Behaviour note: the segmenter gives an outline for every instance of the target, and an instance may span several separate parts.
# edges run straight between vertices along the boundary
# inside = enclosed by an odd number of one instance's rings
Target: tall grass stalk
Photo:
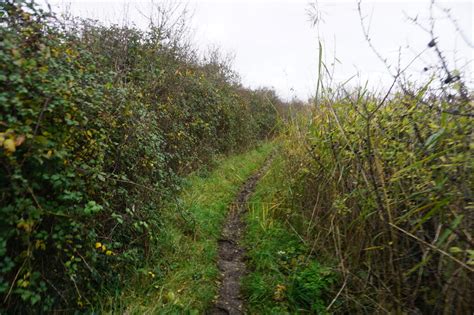
[[[334,100],[323,96],[310,112],[303,113],[287,128],[285,145],[288,177],[292,178],[293,207],[297,206],[306,220],[306,238],[311,241],[313,250],[324,257],[339,260],[337,268],[342,276],[340,285],[334,292],[334,300],[330,306],[334,311],[369,312],[407,312],[467,314],[471,312],[474,288],[472,281],[474,258],[472,234],[473,226],[473,200],[472,196],[473,178],[473,129],[472,118],[442,111],[453,103],[435,99],[423,89],[415,90],[410,93],[399,92],[380,97],[362,88]],[[420,100],[429,101],[435,109],[420,104]]]

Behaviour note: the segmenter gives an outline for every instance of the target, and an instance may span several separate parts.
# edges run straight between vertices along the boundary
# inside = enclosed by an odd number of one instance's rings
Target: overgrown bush
[[[103,290],[119,290],[129,273],[149,259],[160,257],[158,235],[161,228],[160,206],[179,189],[181,176],[209,162],[215,154],[244,150],[270,134],[277,118],[270,91],[252,91],[241,87],[230,68],[225,68],[214,60],[204,62],[195,56],[189,46],[173,40],[164,40],[160,34],[173,34],[172,30],[153,28],[143,31],[131,27],[105,26],[89,21],[62,21],[30,2],[7,1],[0,4],[0,153],[0,291],[3,311],[18,312],[87,309],[96,303],[97,293]]]
[[[318,256],[332,262],[341,277],[338,286],[333,287],[333,299],[326,309],[336,313],[351,314],[469,314],[473,312],[474,286],[472,280],[474,269],[474,246],[472,236],[474,228],[473,167],[473,94],[461,69],[456,69],[443,53],[439,37],[435,36],[435,26],[441,14],[455,25],[453,32],[463,35],[449,11],[431,0],[427,23],[417,16],[408,19],[428,34],[427,46],[405,65],[401,62],[402,48],[397,62],[393,63],[378,51],[370,36],[368,18],[362,11],[362,0],[357,5],[364,37],[368,45],[393,79],[391,87],[381,93],[371,92],[365,87],[348,89],[347,84],[335,85],[331,73],[325,65],[322,47],[320,43],[319,75],[316,95],[311,104],[288,124],[285,147],[287,166],[286,172],[292,188],[291,202],[294,209],[302,209],[299,213],[293,213],[297,228],[312,245]],[[416,62],[424,62],[424,75],[417,76],[417,82],[408,73],[414,69]],[[319,23],[321,13],[314,11],[313,16],[315,26]]]
[[[302,229],[320,256],[330,260],[337,259],[342,281],[333,293],[338,302],[333,306],[337,312],[362,313],[381,313],[472,314],[474,257],[471,233],[473,229],[473,141],[472,103],[461,94],[455,85],[451,85],[451,98],[445,98],[426,86],[420,89],[410,89],[405,86],[400,92],[388,94],[386,99],[362,89],[351,92],[340,93],[341,97],[321,98],[310,113],[301,116],[288,130],[286,144],[288,178],[292,181],[294,206],[302,210]]]

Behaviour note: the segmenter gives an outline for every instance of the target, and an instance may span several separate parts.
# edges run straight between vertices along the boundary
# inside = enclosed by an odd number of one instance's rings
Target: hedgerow
[[[470,232],[473,228],[473,202],[472,198],[473,176],[472,150],[473,146],[472,95],[465,99],[456,83],[446,88],[452,93],[450,99],[438,94],[433,84],[420,88],[407,89],[382,97],[363,89],[348,92],[342,90],[339,97],[323,96],[316,105],[290,124],[286,134],[285,147],[287,164],[286,174],[292,193],[288,201],[295,210],[292,217],[297,219],[293,223],[312,245],[316,253],[327,261],[332,261],[340,276],[340,282],[333,292],[334,298],[331,311],[338,313],[410,313],[435,314],[448,313],[465,314],[472,313],[474,251]]]
[[[63,21],[31,2],[9,1],[0,4],[0,176],[0,291],[3,310],[15,312],[88,309],[97,302],[97,292],[103,289],[119,287],[133,270],[149,259],[159,257],[160,206],[179,191],[182,176],[202,165],[208,164],[214,155],[243,150],[271,135],[277,117],[274,105],[279,102],[274,92],[267,90],[252,91],[241,86],[231,69],[216,59],[204,61],[196,57],[188,46],[176,41],[162,39],[163,30],[155,28],[143,31],[133,27],[104,26],[92,21],[75,20]]]

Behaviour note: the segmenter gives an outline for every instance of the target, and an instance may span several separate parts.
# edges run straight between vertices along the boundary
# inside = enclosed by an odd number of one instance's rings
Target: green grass
[[[201,313],[210,306],[217,293],[218,279],[219,273],[216,265],[217,241],[220,235],[221,227],[226,215],[228,206],[234,199],[240,187],[249,176],[260,167],[272,149],[272,144],[265,144],[255,150],[218,161],[216,168],[209,172],[197,172],[188,178],[180,198],[163,211],[164,215],[164,224],[160,232],[160,248],[156,250],[159,257],[154,264],[149,264],[148,268],[138,269],[136,279],[116,297],[108,302],[115,305],[113,311],[126,312],[130,314],[184,314],[194,314]]]
[[[324,313],[327,302],[327,291],[336,278],[329,268],[321,266],[313,257],[308,255],[308,248],[300,237],[289,227],[288,216],[293,212],[286,206],[287,202],[288,182],[284,177],[283,173],[284,162],[283,158],[277,155],[268,171],[258,184],[255,192],[251,198],[247,218],[247,233],[245,239],[245,244],[247,249],[249,274],[243,281],[243,290],[248,303],[247,307],[250,314],[261,314]]]

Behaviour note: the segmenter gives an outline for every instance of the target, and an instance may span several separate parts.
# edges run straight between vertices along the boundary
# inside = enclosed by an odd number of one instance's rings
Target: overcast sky
[[[220,46],[224,52],[235,54],[234,67],[241,76],[244,84],[252,87],[265,86],[274,87],[281,96],[288,99],[294,96],[304,99],[314,94],[318,67],[318,39],[323,43],[324,58],[328,66],[337,58],[334,70],[334,81],[343,82],[357,74],[350,84],[364,83],[368,79],[370,87],[382,89],[389,84],[390,78],[383,63],[376,58],[363,36],[356,0],[318,0],[316,7],[321,20],[315,28],[309,21],[308,9],[313,1],[289,0],[214,0],[189,0],[187,5],[192,13],[193,42],[203,51],[210,45]],[[397,63],[400,47],[403,65],[425,48],[430,39],[429,35],[407,20],[407,16],[416,17],[422,24],[428,22],[430,0],[384,1],[363,0],[362,8],[366,24],[370,26],[370,36],[378,51],[393,64]],[[473,47],[473,4],[470,0],[454,1],[437,1],[441,7],[449,8],[463,34],[456,33],[456,27],[440,9],[434,10],[439,23],[435,28],[439,43],[452,67],[465,69],[467,80],[474,82]],[[105,1],[81,0],[61,1],[49,0],[55,9],[61,11],[67,8],[75,15],[97,19],[107,23],[123,23],[124,7],[128,7],[128,19],[142,28],[147,22],[137,11],[149,12],[150,1],[112,0]],[[423,68],[434,61],[433,51],[427,51],[418,62],[414,63],[409,73],[414,81],[424,78]]]

